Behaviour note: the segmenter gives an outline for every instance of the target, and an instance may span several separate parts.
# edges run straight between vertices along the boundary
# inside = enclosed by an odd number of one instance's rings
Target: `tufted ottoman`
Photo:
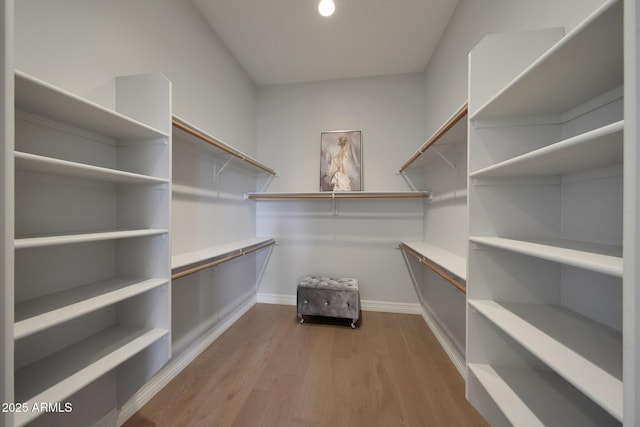
[[[299,283],[297,289],[297,312],[300,323],[304,322],[303,315],[312,315],[343,318],[348,318],[352,320],[351,327],[354,328],[359,318],[359,294],[358,281],[353,278],[341,278],[335,279],[324,277],[313,277],[309,276],[302,279]]]

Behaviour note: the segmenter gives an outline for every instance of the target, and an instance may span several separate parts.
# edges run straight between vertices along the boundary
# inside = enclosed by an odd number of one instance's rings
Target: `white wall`
[[[111,108],[115,105],[114,76],[156,72],[162,72],[173,84],[173,113],[250,155],[255,154],[255,85],[191,3],[185,0],[76,1],[72,0],[23,0],[16,2],[15,59],[16,68],[93,101]]]
[[[409,190],[408,184],[396,173],[405,160],[402,153],[416,148],[421,141],[423,109],[423,74],[409,74],[396,76],[352,79],[266,87],[260,88],[258,96],[258,157],[277,171],[278,175],[268,187],[269,191],[315,192],[319,190],[320,131],[346,129],[363,130],[363,163],[364,189],[368,191]],[[416,295],[399,250],[395,249],[402,239],[415,239],[422,235],[423,201],[358,200],[338,202],[338,215],[332,216],[332,201],[299,201],[257,202],[257,235],[274,236],[278,243],[271,256],[259,290],[262,293],[294,296],[297,280],[308,274],[347,275],[360,279],[362,299],[389,302],[417,303]]]
[[[559,26],[564,28],[567,33],[605,1],[601,0],[546,0],[533,2],[526,0],[461,0],[424,72],[425,94],[424,139],[434,133],[467,99],[468,53],[483,38],[489,34],[520,31]],[[420,288],[421,298],[459,351],[464,355],[465,331],[465,296],[434,274],[425,274]],[[425,240],[442,245],[453,251],[462,255],[466,253],[466,219],[467,213],[466,200],[454,199],[448,202],[429,204]],[[455,191],[462,195],[466,184],[464,178],[467,172],[466,152],[453,152],[450,159],[458,166],[454,171],[445,164],[436,160],[426,171],[424,185],[436,195],[450,194]],[[445,233],[451,233],[448,240]]]

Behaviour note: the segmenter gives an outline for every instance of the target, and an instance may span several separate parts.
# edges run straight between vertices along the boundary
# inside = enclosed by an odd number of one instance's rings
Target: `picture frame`
[[[362,131],[358,130],[340,130],[336,131],[321,131],[320,163],[320,192],[328,191],[332,192],[345,191],[363,191],[362,148],[363,143],[362,138]]]

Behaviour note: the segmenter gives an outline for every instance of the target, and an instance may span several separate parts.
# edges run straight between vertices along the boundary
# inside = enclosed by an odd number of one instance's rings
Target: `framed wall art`
[[[362,178],[362,131],[348,130],[342,131],[331,131],[321,132],[320,173],[320,191],[363,191]]]

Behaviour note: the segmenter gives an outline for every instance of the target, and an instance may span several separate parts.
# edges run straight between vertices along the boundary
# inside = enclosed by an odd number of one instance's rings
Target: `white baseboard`
[[[367,300],[360,300],[361,310],[367,311],[388,312],[394,313],[417,314],[422,314],[422,307],[417,303],[410,303],[394,302]],[[257,293],[257,303],[259,303],[290,305],[296,306],[296,295],[269,294],[265,293]]]
[[[121,407],[118,416],[118,426],[122,425],[141,408],[186,367],[212,343],[230,327],[252,307],[256,304],[256,296],[254,294],[234,310],[232,314],[220,323],[186,350],[178,357],[169,361],[165,366]]]
[[[413,303],[391,302],[384,301],[362,300],[361,303],[361,309],[367,311],[388,312],[392,313],[415,314],[422,314],[421,306],[417,303]]]
[[[268,293],[257,293],[257,303],[274,304],[285,305],[289,305],[296,306],[296,296],[294,295],[266,294]]]
[[[428,309],[421,306],[421,313],[423,318],[456,368],[466,382],[467,373],[465,357],[461,354],[453,343],[449,338],[447,334],[441,327],[438,321],[437,322]]]

